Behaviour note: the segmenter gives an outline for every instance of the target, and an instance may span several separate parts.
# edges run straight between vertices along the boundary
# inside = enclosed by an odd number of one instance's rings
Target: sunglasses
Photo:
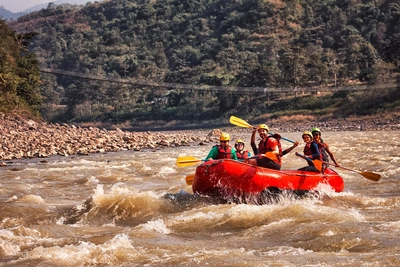
[[[321,134],[317,132],[316,132],[311,134],[314,136],[319,136]]]
[[[228,141],[220,141],[220,143],[226,143],[230,141]]]

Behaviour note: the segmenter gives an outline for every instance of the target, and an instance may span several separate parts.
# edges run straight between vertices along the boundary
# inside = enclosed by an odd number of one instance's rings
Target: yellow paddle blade
[[[198,159],[192,156],[185,156],[177,158],[176,164],[178,167],[182,167],[191,166],[198,162],[202,161],[202,159]]]
[[[312,161],[312,162],[314,166],[317,170],[321,171],[323,166],[323,162],[321,160],[317,159],[313,160],[309,158],[308,158],[304,155],[301,154],[297,152],[295,152],[295,155],[307,160],[308,161]]]
[[[244,120],[234,116],[231,116],[230,119],[230,123],[237,126],[247,128],[253,128],[253,126],[249,124],[249,123]]]
[[[378,181],[381,177],[381,175],[375,173],[369,172],[359,172],[361,175],[370,180],[374,181]]]
[[[190,174],[186,176],[186,181],[187,185],[192,185],[192,183],[194,179],[194,174]]]
[[[380,180],[378,179],[381,179],[381,175],[376,173],[370,172],[359,172],[359,174],[360,174],[366,178],[368,179],[376,182]]]
[[[382,175],[371,172],[364,172],[340,166],[334,166],[336,167],[344,169],[350,171],[358,173],[364,177],[370,180],[374,181],[378,181],[381,177],[381,176]]]
[[[316,160],[312,160],[314,166],[317,170],[321,171],[323,166],[323,164],[321,160],[315,159]]]

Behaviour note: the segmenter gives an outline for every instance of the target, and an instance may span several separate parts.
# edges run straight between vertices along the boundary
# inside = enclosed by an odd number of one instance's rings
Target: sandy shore
[[[248,133],[248,129],[233,126],[233,127],[210,130],[187,130],[155,132],[150,131],[140,132],[124,131],[120,129],[109,130],[92,127],[85,128],[66,124],[54,124],[34,121],[17,116],[11,116],[0,113],[0,155],[1,165],[6,165],[5,160],[25,158],[43,158],[55,155],[67,156],[72,155],[86,155],[90,153],[99,153],[126,150],[140,151],[144,149],[160,149],[168,147],[174,147],[196,145],[205,145],[211,142],[217,142],[222,129],[232,133]],[[395,116],[389,119],[354,120],[350,121],[346,120],[318,123],[269,123],[270,129],[277,132],[302,132],[313,127],[319,127],[324,131],[333,131],[400,130],[400,116]]]

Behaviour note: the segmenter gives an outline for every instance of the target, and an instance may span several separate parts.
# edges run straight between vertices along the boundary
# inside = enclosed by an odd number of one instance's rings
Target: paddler
[[[245,145],[244,141],[241,139],[237,139],[235,143],[236,155],[239,161],[243,161],[247,162],[247,158],[248,160],[251,156],[251,153],[247,150],[244,149]]]
[[[298,146],[298,142],[296,140],[293,145],[293,146],[289,148],[282,152],[281,142],[280,141],[281,137],[279,134],[269,135],[269,127],[265,124],[261,124],[257,127],[253,128],[251,139],[251,144],[254,153],[257,157],[253,159],[249,159],[249,163],[253,165],[272,169],[279,170],[281,169],[282,161],[282,156],[290,152],[294,148]],[[258,132],[261,139],[259,143],[258,148],[255,144],[255,133]]]
[[[313,140],[318,144],[319,150],[322,156],[322,160],[325,162],[329,162],[328,154],[334,163],[336,167],[340,167],[340,166],[337,162],[333,154],[330,149],[328,144],[322,140],[321,135],[321,131],[320,129],[315,127],[316,128],[313,128],[311,132],[312,132]],[[324,164],[324,168],[326,168],[328,164]]]
[[[308,131],[304,131],[302,135],[302,138],[305,143],[305,146],[303,152],[305,157],[306,157],[312,160],[307,160],[308,166],[298,169],[299,170],[317,172],[322,171],[317,168],[323,169],[322,168],[322,161],[321,163],[322,157],[319,150],[318,145],[315,141],[313,141],[312,133]],[[316,161],[316,160],[320,161],[318,165]]]
[[[206,158],[206,159],[210,160],[211,159],[225,159],[225,158],[237,160],[236,149],[229,145],[230,137],[231,136],[227,133],[222,133],[220,137],[220,144],[218,145],[213,146]]]

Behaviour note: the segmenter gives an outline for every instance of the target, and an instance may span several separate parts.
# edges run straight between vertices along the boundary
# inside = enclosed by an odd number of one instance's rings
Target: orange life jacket
[[[268,139],[272,137],[273,138],[277,140],[278,142],[279,155],[277,156],[277,160],[274,160],[276,163],[281,164],[282,150],[280,139],[274,136],[268,136],[266,140],[261,140],[259,144],[259,154],[264,154],[267,152],[271,152],[273,148],[267,147],[268,141]]]

